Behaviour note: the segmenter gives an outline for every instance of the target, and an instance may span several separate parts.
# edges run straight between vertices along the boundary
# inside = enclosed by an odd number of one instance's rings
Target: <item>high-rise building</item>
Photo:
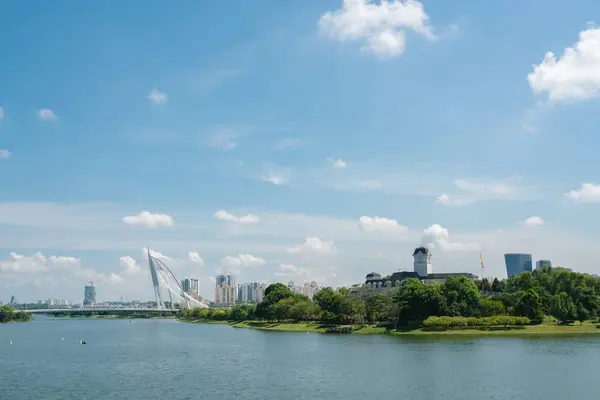
[[[239,302],[260,302],[264,296],[264,292],[265,286],[258,282],[253,282],[249,283],[238,284],[236,288],[236,294],[237,292],[236,301]]]
[[[509,253],[505,255],[505,260],[507,275],[509,277],[524,272],[532,272],[532,259],[531,254],[515,253]]]
[[[186,278],[181,281],[181,286],[184,292],[193,297],[198,297],[199,295],[199,283],[198,279],[190,278]]]
[[[83,304],[86,305],[92,305],[96,303],[96,291],[92,281],[89,286],[85,286],[84,293],[84,297]]]
[[[235,278],[233,275],[221,274],[216,276],[216,285],[214,293],[214,302],[217,304],[231,304],[235,303],[238,293],[238,288],[235,284]]]
[[[301,286],[297,286],[293,281],[289,281],[287,285],[290,290],[295,294],[303,294],[303,287]]]
[[[220,274],[216,276],[216,286],[225,286],[223,285],[230,286],[235,286],[235,277],[232,275],[224,274]]]
[[[543,266],[547,266],[548,268],[552,268],[552,264],[551,260],[539,260],[537,261],[536,262],[536,269],[538,269],[542,267]]]
[[[252,286],[252,301],[258,303],[263,301],[264,300],[264,296],[267,285],[263,283],[253,283]]]
[[[309,282],[311,283],[305,282],[304,285],[302,294],[312,300],[313,297],[320,289],[316,281]]]

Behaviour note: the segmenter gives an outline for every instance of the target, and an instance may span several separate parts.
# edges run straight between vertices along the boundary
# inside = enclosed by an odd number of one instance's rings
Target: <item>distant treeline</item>
[[[332,324],[369,324],[382,323],[399,328],[438,328],[512,326],[541,323],[546,314],[565,324],[597,318],[600,308],[600,281],[587,274],[571,272],[562,268],[551,268],[542,267],[532,272],[524,272],[502,281],[496,279],[492,282],[485,280],[474,282],[465,277],[452,277],[442,284],[425,284],[416,279],[406,279],[398,289],[385,293],[374,294],[364,287],[332,289],[328,287],[321,290],[311,300],[302,295],[294,294],[286,285],[279,283],[270,285],[266,290],[264,300],[256,305],[240,305],[230,309],[212,310],[193,309],[181,311],[181,319],[193,320],[247,321],[251,320],[281,322],[292,321],[316,321]],[[434,318],[430,317],[464,317],[460,318]]]

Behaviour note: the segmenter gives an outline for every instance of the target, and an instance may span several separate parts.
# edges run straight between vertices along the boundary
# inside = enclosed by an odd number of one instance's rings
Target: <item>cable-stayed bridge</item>
[[[72,313],[76,314],[95,313],[108,313],[112,312],[119,313],[142,312],[177,313],[180,309],[201,308],[208,308],[207,304],[195,298],[184,291],[179,281],[165,263],[157,257],[151,255],[150,249],[147,250],[149,270],[152,282],[155,300],[153,301],[132,301],[126,302],[120,301],[106,302],[87,304],[85,300],[83,305],[53,305],[43,309],[25,309],[20,311],[32,313]]]

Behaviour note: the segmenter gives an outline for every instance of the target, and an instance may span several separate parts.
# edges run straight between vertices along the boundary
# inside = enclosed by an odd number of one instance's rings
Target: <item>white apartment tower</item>
[[[303,295],[312,300],[313,297],[319,290],[320,289],[316,281],[309,282],[311,283],[305,282],[304,284],[302,292]]]
[[[231,275],[222,274],[216,276],[216,286],[214,292],[214,302],[217,304],[233,304],[236,302],[237,294],[237,287],[235,284],[235,277]]]

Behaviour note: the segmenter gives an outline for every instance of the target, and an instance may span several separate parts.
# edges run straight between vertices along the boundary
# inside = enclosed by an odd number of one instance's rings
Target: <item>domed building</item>
[[[387,276],[383,276],[376,272],[372,272],[366,275],[363,287],[378,292],[385,292],[399,287],[406,278],[415,278],[420,280],[426,284],[442,283],[451,277],[455,277],[464,276],[474,281],[479,277],[471,273],[464,272],[452,273],[433,273],[431,261],[432,253],[427,247],[419,246],[413,252],[413,271],[403,271],[395,272]]]

